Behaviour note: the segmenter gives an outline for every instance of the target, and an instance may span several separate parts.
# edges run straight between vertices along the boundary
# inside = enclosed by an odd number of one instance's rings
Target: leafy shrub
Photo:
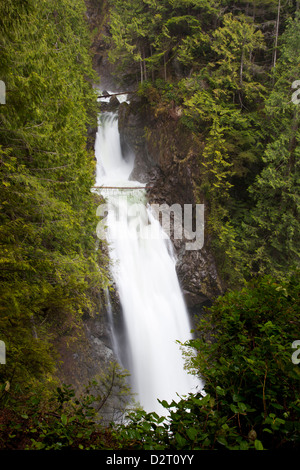
[[[76,396],[74,389],[69,385],[64,384],[55,388],[55,383],[53,383],[51,389],[41,385],[32,390],[28,389],[22,391],[19,396],[10,396],[5,408],[0,411],[0,449],[60,450],[80,449],[84,450],[103,449],[114,446],[112,436],[107,423],[104,419],[105,415],[114,413],[114,417],[124,413],[122,407],[126,406],[131,397],[129,389],[126,382],[127,372],[120,369],[117,364],[112,363],[110,367],[98,380],[92,380],[80,396]],[[6,382],[2,387],[2,394],[0,398],[11,393]],[[117,404],[112,408],[112,404],[116,399],[116,393],[118,397]]]
[[[293,276],[289,280],[278,282],[269,277],[259,278],[251,282],[239,291],[229,292],[217,300],[200,321],[197,329],[199,337],[184,345],[195,349],[197,353],[189,355],[189,366],[192,372],[201,376],[205,383],[203,394],[185,397],[178,403],[160,402],[169,412],[169,416],[165,418],[152,413],[141,412],[129,415],[130,423],[119,431],[120,444],[129,448],[162,449],[226,449],[235,450],[289,448],[296,448],[299,443],[299,417],[300,413],[299,392],[300,367],[292,362],[292,343],[300,337],[298,313],[299,309],[299,276]]]

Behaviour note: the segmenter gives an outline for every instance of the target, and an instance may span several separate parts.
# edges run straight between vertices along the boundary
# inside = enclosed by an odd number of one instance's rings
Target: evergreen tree
[[[80,330],[82,313],[92,315],[97,309],[97,294],[102,285],[106,285],[105,259],[100,251],[95,252],[96,202],[90,190],[94,180],[94,155],[87,147],[87,128],[96,122],[96,98],[91,85],[94,79],[89,52],[90,39],[85,18],[85,8],[83,0],[45,1],[28,0],[27,2],[9,2],[1,5],[1,9],[9,12],[7,16],[0,15],[3,25],[0,41],[1,52],[0,77],[5,82],[7,91],[6,104],[0,107],[0,186],[1,300],[0,337],[7,345],[7,366],[1,370],[1,383],[7,379],[17,386],[43,376],[55,366],[55,357],[51,341],[51,334],[60,335],[65,329]]]
[[[268,124],[267,127],[270,137],[263,156],[264,167],[249,190],[253,201],[253,208],[251,212],[251,218],[245,226],[243,249],[251,255],[250,266],[253,272],[279,272],[283,273],[288,269],[293,269],[299,262],[299,202],[300,187],[299,168],[299,148],[300,136],[299,123],[300,113],[299,106],[292,101],[292,85],[299,77],[300,45],[298,38],[300,34],[300,16],[298,11],[294,19],[290,20],[286,30],[281,39],[280,55],[274,73],[275,85],[266,103],[265,111]]]

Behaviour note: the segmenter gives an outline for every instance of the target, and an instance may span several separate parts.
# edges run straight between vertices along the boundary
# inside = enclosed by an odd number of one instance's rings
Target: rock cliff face
[[[197,162],[198,144],[192,141],[189,132],[182,127],[179,121],[180,111],[172,108],[159,117],[154,116],[149,106],[135,96],[130,103],[122,103],[119,107],[119,128],[121,141],[133,150],[136,156],[134,169],[131,175],[131,179],[136,179],[142,182],[148,183],[148,199],[150,204],[166,204],[170,207],[174,204],[180,204],[183,210],[185,204],[190,204],[195,208],[195,182],[201,178]],[[204,246],[199,250],[186,250],[186,239],[174,239],[171,229],[171,235],[177,258],[177,272],[185,296],[186,302],[191,314],[201,313],[202,306],[211,302],[211,300],[222,292],[222,285],[210,247],[209,240],[204,237]]]
[[[59,376],[64,383],[72,384],[78,394],[83,392],[89,381],[103,374],[108,367],[109,362],[114,360],[109,333],[109,329],[105,318],[102,313],[106,310],[104,305],[97,315],[93,318],[84,318],[80,335],[73,336],[68,335],[57,338],[55,344],[60,356],[60,363],[58,367]]]

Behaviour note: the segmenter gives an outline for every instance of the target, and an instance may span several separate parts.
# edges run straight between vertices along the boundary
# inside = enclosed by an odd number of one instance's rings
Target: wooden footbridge
[[[119,186],[92,186],[93,189],[116,189],[125,190],[142,189],[147,189],[152,188],[152,186],[149,185],[145,186],[137,186],[131,187],[127,186],[123,187]]]
[[[102,98],[107,98],[115,96],[124,95],[133,94],[137,92],[136,90],[134,91],[130,91],[114,93],[109,93],[105,91],[103,91],[103,94],[98,96],[97,98],[99,99]]]

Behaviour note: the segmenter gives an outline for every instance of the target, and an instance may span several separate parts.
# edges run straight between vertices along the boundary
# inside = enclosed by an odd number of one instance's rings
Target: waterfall
[[[104,113],[99,116],[99,124],[95,146],[97,165],[96,185],[115,188],[98,190],[107,201],[109,208],[105,221],[105,233],[108,241],[111,264],[111,272],[120,298],[126,331],[126,347],[127,367],[131,375],[132,388],[137,400],[147,412],[155,411],[160,414],[166,414],[157,399],[171,401],[196,390],[201,385],[199,381],[184,370],[184,359],[177,340],[184,342],[191,338],[191,327],[175,269],[176,262],[171,242],[164,232],[148,206],[144,185],[139,182],[128,180],[134,164],[134,156],[130,157],[125,161],[122,155],[116,114]]]
[[[113,351],[119,362],[121,362],[121,356],[117,339],[114,329],[113,316],[113,311],[111,302],[110,297],[109,290],[107,287],[104,291],[105,298],[106,304],[106,308],[108,319],[109,332],[110,334]]]

